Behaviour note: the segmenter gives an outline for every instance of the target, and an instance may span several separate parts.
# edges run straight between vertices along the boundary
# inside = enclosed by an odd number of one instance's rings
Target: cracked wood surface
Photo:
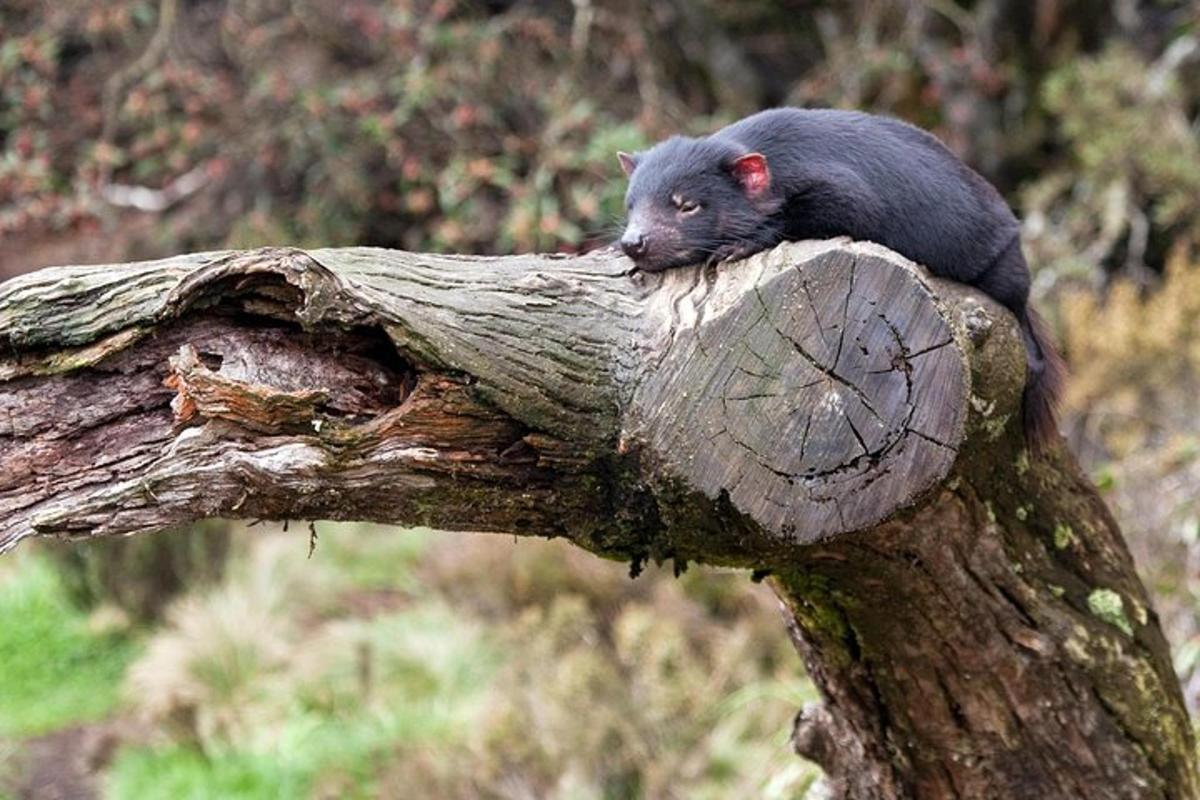
[[[727,493],[734,506],[781,534],[805,542],[878,523],[942,478],[955,458],[965,425],[968,383],[962,351],[955,346],[955,332],[927,283],[879,252],[860,246],[829,251],[820,259],[799,262],[765,280],[752,280],[752,270],[724,271],[708,286],[695,324],[675,334],[667,356],[644,379],[635,398],[634,410],[648,409],[653,418],[646,425],[650,448],[707,494]],[[780,262],[772,255],[763,262],[765,273]]]
[[[0,551],[34,536],[82,537],[159,530],[198,518],[351,519],[568,538],[584,548],[638,565],[647,559],[739,565],[770,574],[794,639],[826,704],[797,718],[795,747],[826,767],[836,797],[849,800],[963,797],[1193,798],[1197,790],[1193,736],[1161,631],[1114,520],[1064,448],[1029,455],[1018,427],[1025,354],[1012,317],[977,292],[938,280],[877,245],[832,240],[788,244],[740,263],[631,276],[628,261],[607,252],[579,258],[435,256],[365,248],[208,253],[139,264],[48,269],[0,285]]]

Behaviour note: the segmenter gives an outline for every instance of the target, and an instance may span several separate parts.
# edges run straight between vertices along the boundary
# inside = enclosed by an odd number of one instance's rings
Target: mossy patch
[[[1005,414],[998,417],[992,418],[984,422],[983,426],[989,440],[995,441],[1003,435],[1007,427],[1009,419],[1009,415]]]
[[[801,626],[809,632],[833,641],[843,642],[858,638],[849,625],[835,592],[831,587],[829,579],[825,576],[807,572],[791,572],[777,579],[782,585],[788,598],[788,604]]]
[[[1055,548],[1059,550],[1063,550],[1076,543],[1078,539],[1071,526],[1060,521],[1056,526],[1054,531],[1053,538]]]
[[[1123,597],[1115,591],[1108,589],[1096,589],[1090,593],[1087,600],[1088,608],[1096,617],[1116,627],[1132,637],[1133,633],[1132,626],[1125,614]]]

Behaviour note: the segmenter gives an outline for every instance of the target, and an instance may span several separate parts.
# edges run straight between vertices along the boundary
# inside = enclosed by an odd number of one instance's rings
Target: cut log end
[[[964,435],[969,383],[968,357],[948,315],[917,268],[876,248],[845,245],[822,251],[783,248],[746,263],[723,268],[702,287],[675,279],[688,298],[698,297],[686,311],[677,301],[662,306],[672,338],[665,358],[645,382],[635,400],[643,437],[656,461],[712,498],[726,495],[733,506],[790,544],[804,544],[873,525],[913,501],[948,475]]]

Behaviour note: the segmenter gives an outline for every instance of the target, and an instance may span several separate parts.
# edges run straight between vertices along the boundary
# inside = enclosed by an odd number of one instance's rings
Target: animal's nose
[[[647,239],[645,235],[640,233],[632,234],[627,234],[623,235],[620,241],[621,248],[626,255],[635,259],[643,255],[647,252]]]

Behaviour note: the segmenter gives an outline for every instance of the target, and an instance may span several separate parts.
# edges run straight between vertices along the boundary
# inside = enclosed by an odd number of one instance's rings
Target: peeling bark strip
[[[797,718],[796,748],[825,766],[840,798],[1193,798],[1197,787],[1193,737],[1160,629],[1115,523],[1065,450],[1030,460],[1017,427],[1025,355],[1011,317],[974,291],[934,280],[898,256],[873,245],[833,240],[785,245],[739,264],[630,277],[616,256],[484,258],[424,255],[363,248],[199,254],[143,264],[49,269],[0,285],[0,551],[34,535],[89,536],[159,530],[204,517],[352,519],[560,537],[610,557],[733,564],[770,572],[794,638],[827,702]]]

